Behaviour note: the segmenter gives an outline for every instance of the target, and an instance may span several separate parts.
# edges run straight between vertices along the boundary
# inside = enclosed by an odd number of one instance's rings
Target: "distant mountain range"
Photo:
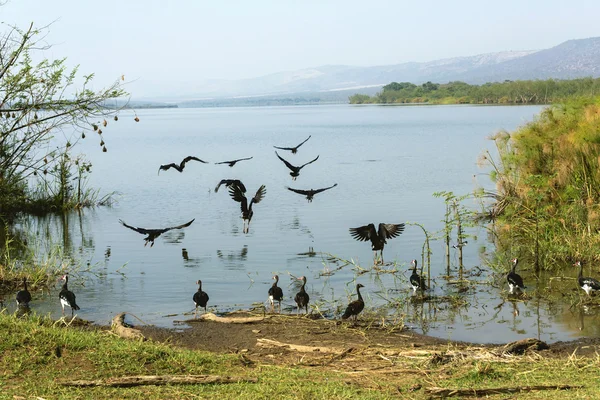
[[[410,62],[393,65],[368,67],[338,66],[327,66],[277,73],[255,78],[239,80],[216,80],[208,81],[196,88],[194,95],[168,99],[182,106],[223,105],[257,105],[264,100],[285,99],[289,102],[334,102],[347,101],[348,96],[355,93],[372,94],[390,82],[409,82],[420,84],[429,81],[440,83],[459,80],[472,84],[510,80],[539,79],[568,79],[582,77],[600,77],[600,37],[586,39],[570,40],[545,50],[518,51],[509,51],[445,59],[428,62]]]

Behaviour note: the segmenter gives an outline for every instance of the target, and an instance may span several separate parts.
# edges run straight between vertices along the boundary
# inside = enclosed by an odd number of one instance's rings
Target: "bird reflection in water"
[[[247,258],[248,250],[248,246],[244,245],[240,252],[229,251],[225,252],[221,250],[217,250],[217,256],[221,259],[223,259],[229,261],[245,261]]]
[[[182,242],[185,237],[185,232],[181,231],[173,231],[164,235],[164,241],[167,243],[174,244],[178,244]]]
[[[182,257],[184,261],[184,265],[187,267],[192,266],[197,266],[201,264],[203,260],[201,259],[203,258],[194,257],[190,257],[187,248],[182,248]]]
[[[302,256],[311,257],[315,257],[318,253],[313,250],[315,249],[311,246],[310,246],[308,251],[307,252],[297,253],[297,255]]]

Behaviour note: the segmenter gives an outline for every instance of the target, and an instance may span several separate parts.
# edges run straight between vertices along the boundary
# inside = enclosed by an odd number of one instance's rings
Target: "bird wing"
[[[337,183],[329,187],[325,188],[318,189],[313,191],[314,194],[316,194],[327,190],[337,186]]]
[[[175,229],[179,229],[187,227],[191,225],[195,220],[195,218],[190,221],[186,223],[176,226],[165,228],[160,230],[161,232],[162,233],[163,233],[169,230]]]
[[[367,241],[369,240],[374,236],[372,235],[376,235],[374,224],[371,223],[371,224],[363,226],[356,228],[351,228],[349,229],[351,236],[357,240],[362,241]]]
[[[378,227],[378,236],[382,239],[390,238],[394,238],[400,235],[404,231],[405,227],[405,223],[399,224],[388,224],[380,223]]]
[[[151,230],[143,228],[135,227],[129,225],[124,222],[123,220],[119,219],[119,221],[122,225],[139,233],[145,234],[149,234],[151,231]]]
[[[282,150],[287,150],[291,151],[295,149],[296,148],[287,147],[283,147],[273,146],[274,148]]]
[[[294,148],[297,149],[301,146],[307,141],[311,138],[312,135],[308,135],[310,136],[301,143]]]
[[[253,158],[254,157],[247,157],[249,158],[244,158],[235,160],[236,162],[239,161],[249,160]]]
[[[214,191],[215,193],[218,192],[219,189],[221,185],[226,184],[227,184],[228,180],[222,179],[215,188]]]
[[[306,163],[299,167],[300,169],[307,165],[308,165],[318,160],[319,156],[316,157],[316,158],[311,161]]]
[[[161,165],[159,168],[158,173],[160,173],[160,170],[165,170],[165,171],[171,168],[174,168],[181,172],[180,169],[180,168],[177,164],[173,163],[171,163],[169,164]]]
[[[277,156],[290,170],[294,171],[298,168],[294,166],[280,156],[279,155],[277,152],[275,152]]]
[[[252,205],[252,204],[260,202],[266,194],[266,189],[265,185],[261,185],[261,186],[257,191],[255,195],[251,200],[249,208],[251,209]]]
[[[305,196],[309,194],[311,192],[304,190],[296,189],[288,187],[286,187],[287,189],[291,191]]]
[[[247,199],[246,197],[239,186],[235,185],[231,185],[229,188],[229,193],[233,200],[241,203],[241,208],[242,212],[248,211],[247,210]]]
[[[200,159],[194,156],[189,156],[185,158],[184,158],[181,163],[184,164],[191,160],[199,161],[199,162],[203,163],[207,163],[207,162]]]

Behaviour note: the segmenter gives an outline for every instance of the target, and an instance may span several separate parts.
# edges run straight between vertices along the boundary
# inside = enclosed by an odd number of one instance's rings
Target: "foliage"
[[[541,268],[549,269],[557,262],[577,259],[598,260],[600,252],[600,123],[600,98],[582,98],[546,108],[535,120],[511,134],[501,132],[493,137],[499,152],[499,160],[493,160],[488,153],[482,158],[493,167],[493,178],[497,186],[496,200],[491,214],[497,218],[495,229],[498,249],[518,256],[533,259],[537,271]]]
[[[71,176],[71,168],[89,170],[89,166],[80,156],[72,161],[69,154],[78,140],[85,138],[87,132],[95,131],[103,151],[107,152],[101,130],[107,126],[107,118],[117,112],[104,107],[105,101],[126,95],[119,80],[106,88],[99,90],[91,90],[93,75],[78,77],[78,67],[68,70],[65,59],[33,61],[45,48],[42,43],[44,30],[34,29],[32,23],[26,31],[13,26],[6,32],[0,34],[0,215],[33,209],[30,185],[38,184],[38,198],[49,205],[45,208],[57,210],[71,207],[80,202],[67,181]],[[58,132],[64,139],[55,138]],[[82,192],[78,191],[80,201]]]
[[[384,103],[382,104],[404,103],[459,104],[547,104],[564,100],[574,96],[593,95],[600,92],[600,78],[581,78],[570,80],[557,80],[551,79],[543,80],[509,81],[479,85],[470,85],[464,82],[456,81],[443,84],[428,82],[418,85],[407,82],[393,82],[383,87],[383,91],[371,97],[357,94],[349,97],[350,104]]]

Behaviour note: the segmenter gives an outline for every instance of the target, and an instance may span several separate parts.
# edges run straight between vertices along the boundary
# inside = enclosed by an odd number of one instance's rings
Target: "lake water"
[[[389,240],[384,251],[385,260],[396,264],[400,274],[361,274],[357,267],[334,260],[329,254],[368,269],[374,264],[370,243],[358,242],[349,235],[348,229],[366,224],[416,222],[431,232],[441,230],[445,209],[444,201],[431,195],[444,189],[460,195],[470,193],[477,184],[493,189],[484,171],[476,166],[476,158],[486,147],[496,153],[488,137],[501,129],[511,130],[533,119],[542,107],[428,106],[406,106],[399,107],[338,105],[332,106],[138,110],[139,124],[133,121],[133,112],[125,112],[103,129],[108,153],[101,153],[97,137],[91,133],[77,148],[93,162],[90,184],[102,194],[119,192],[114,207],[99,207],[61,217],[31,218],[25,222],[32,242],[44,248],[57,243],[94,273],[73,272],[70,285],[81,308],[79,317],[106,324],[117,313],[125,310],[154,325],[170,327],[193,309],[192,296],[199,278],[210,296],[209,309],[219,312],[248,308],[265,303],[272,275],[278,273],[285,296],[283,312],[293,312],[293,297],[297,289],[290,276],[307,275],[310,300],[329,317],[340,317],[336,307],[345,307],[357,282],[363,283],[367,310],[394,302],[397,306],[386,309],[391,319],[401,317],[414,330],[447,339],[489,342],[503,342],[534,336],[547,341],[567,340],[582,335],[596,335],[596,325],[563,307],[537,300],[515,303],[506,301],[506,283],[482,265],[482,255],[491,252],[484,230],[475,230],[465,249],[465,266],[482,267],[481,284],[462,295],[468,305],[461,307],[415,301],[408,283],[410,259],[420,259],[424,237],[421,229],[410,224],[399,238]],[[216,194],[212,189],[223,178],[242,179],[251,197],[262,183],[268,189],[264,200],[255,206],[249,234],[243,234],[239,203],[233,201],[224,187]],[[446,296],[457,292],[442,276],[445,272],[444,243],[434,240],[432,262],[433,296]],[[145,247],[142,235],[121,226],[118,219],[137,227],[158,228],[181,224],[195,218],[195,222],[188,228],[170,231],[156,239],[154,247]],[[292,181],[286,166],[276,157],[273,146],[293,146],[313,135],[294,156],[286,150],[278,153],[297,166],[320,156],[318,161],[303,168],[297,181]],[[32,308],[59,317],[58,285],[48,294],[35,293]],[[159,165],[179,161],[191,154],[212,163],[189,162],[182,174],[172,169],[157,174]],[[287,190],[286,186],[303,189],[327,187],[335,183],[339,186],[315,196],[313,203]],[[232,168],[215,162],[253,156]],[[458,258],[453,252],[452,261],[455,266]]]

